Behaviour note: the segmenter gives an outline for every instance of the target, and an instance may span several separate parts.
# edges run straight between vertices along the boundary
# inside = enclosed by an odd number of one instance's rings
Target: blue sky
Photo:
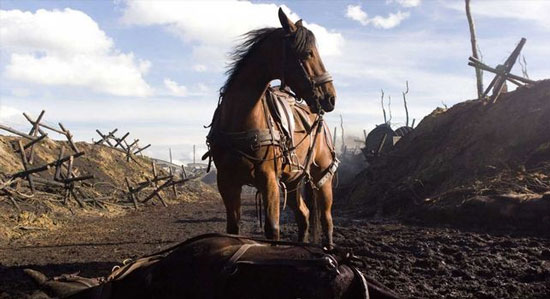
[[[330,126],[339,125],[339,114],[343,115],[347,134],[361,136],[363,129],[370,130],[383,121],[380,105],[380,89],[392,97],[392,123],[395,127],[403,125],[405,119],[401,95],[407,79],[410,86],[408,98],[410,115],[417,123],[437,106],[450,105],[475,97],[474,70],[466,64],[470,51],[469,36],[463,1],[413,0],[346,1],[198,1],[0,1],[0,123],[27,130],[22,111],[36,116],[42,109],[46,109],[45,120],[51,123],[63,122],[79,140],[91,141],[97,128],[106,131],[115,127],[153,145],[147,154],[166,159],[170,147],[178,161],[190,162],[194,143],[202,154],[206,132],[202,126],[209,123],[218,98],[217,92],[225,79],[224,71],[228,53],[238,42],[238,35],[259,27],[278,26],[277,9],[281,5],[293,20],[304,19],[305,23],[317,36],[319,49],[327,69],[333,74],[338,95],[336,110],[326,116]],[[504,61],[521,37],[528,38],[524,50],[529,76],[533,79],[550,78],[550,1],[536,0],[512,1],[472,1],[472,10],[476,23],[479,45],[485,62],[493,66]],[[518,64],[513,72],[522,75]],[[491,75],[485,74],[485,82],[489,82]]]

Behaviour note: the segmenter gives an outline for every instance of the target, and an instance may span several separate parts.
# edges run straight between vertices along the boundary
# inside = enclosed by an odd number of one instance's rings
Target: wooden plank
[[[152,145],[150,144],[149,144],[144,147],[140,149],[133,153],[135,155],[136,155],[146,149],[150,147]]]
[[[24,148],[25,150],[31,146],[42,140],[48,136],[47,134],[43,135],[36,137],[37,138],[24,145]],[[17,149],[13,152],[18,153],[21,151],[18,149]]]
[[[79,152],[79,150],[76,145],[73,141],[72,136],[73,138],[73,136],[69,130],[65,129],[65,128],[61,122],[58,123],[58,124],[63,132],[65,132],[65,135],[70,145],[74,152]]]
[[[32,118],[25,113],[23,113],[23,115],[31,124],[32,125],[34,126],[34,120],[32,120]],[[46,133],[39,127],[38,126],[38,131],[41,135],[45,135]]]
[[[176,185],[172,185],[172,190],[174,194],[174,197],[176,198],[178,197],[177,188],[176,190]],[[172,181],[173,177],[173,171],[171,167],[170,166],[169,171],[171,179]]]
[[[105,142],[110,146],[113,147],[113,146],[108,139],[108,137],[100,132],[97,128],[96,131],[102,138],[101,140],[95,143],[96,145],[97,143],[97,145],[102,143]]]
[[[3,125],[0,124],[0,129],[7,131],[11,133],[27,139],[32,140],[36,139],[36,137],[32,136],[14,129],[10,127]]]
[[[84,208],[85,206],[83,202],[79,199],[75,193],[73,188],[70,188],[69,190],[70,194],[77,202],[81,208]]]
[[[34,177],[33,180],[36,184],[37,183],[62,187],[64,188],[66,186],[63,183],[51,180],[45,179],[38,177]]]
[[[42,118],[45,113],[45,110],[42,110],[37,119],[33,122],[29,120],[31,122],[32,126],[31,131],[30,129],[29,135],[37,136],[36,135],[36,134],[38,131],[39,125]]]
[[[66,178],[62,177],[62,172],[61,172],[63,163],[60,165],[56,165],[56,169],[54,177],[55,182],[56,181],[60,181]],[[59,160],[64,156],[65,148],[66,147],[62,146],[59,153],[58,157],[58,161]]]
[[[93,175],[84,175],[86,176],[74,177],[63,180],[65,181],[62,182],[66,183],[66,184],[75,182],[80,181],[91,179],[95,178],[94,177]]]
[[[119,139],[114,139],[117,141],[115,145],[113,146],[115,147],[119,146],[123,149],[126,150],[126,148],[121,144],[124,140],[130,133],[128,132]]]
[[[83,155],[85,153],[83,152],[79,152],[63,158],[53,162],[37,167],[16,173],[10,176],[13,178],[27,176],[25,175],[30,174],[43,171],[69,160],[71,156],[72,157],[76,158]]]
[[[186,171],[185,170],[184,165],[181,165],[182,171],[182,179],[186,179],[187,177]]]
[[[495,74],[504,75],[504,73],[503,72],[489,66],[477,60],[472,57],[469,58],[470,62],[467,64],[470,66],[477,67],[483,70],[491,72]],[[522,82],[526,84],[534,84],[536,81],[518,76],[510,73],[509,73],[505,75],[509,78],[506,78],[511,81],[510,79],[516,80]]]
[[[128,178],[126,176],[125,180],[128,188],[129,194],[129,196],[133,203],[136,210],[138,209],[138,204],[133,192],[133,188],[131,186]]]
[[[25,171],[28,171],[29,168],[26,154],[21,140],[18,140],[19,150],[20,150],[20,154],[24,168]],[[30,189],[34,195],[35,189],[33,178],[31,173],[28,173],[27,176],[26,176],[30,186]]]

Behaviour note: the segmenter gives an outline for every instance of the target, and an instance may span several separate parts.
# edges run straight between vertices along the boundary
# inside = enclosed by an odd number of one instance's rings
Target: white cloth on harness
[[[272,95],[271,100],[268,106],[269,106],[271,114],[279,125],[282,132],[286,137],[289,142],[288,146],[292,147],[294,146],[294,142],[295,120],[293,111],[293,107],[295,103],[295,98],[289,94],[276,88],[272,88],[271,91]]]

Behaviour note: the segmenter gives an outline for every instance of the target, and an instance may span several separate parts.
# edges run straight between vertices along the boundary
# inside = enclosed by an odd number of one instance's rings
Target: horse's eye
[[[305,54],[304,52],[303,59],[308,59],[313,57],[313,51],[309,50],[311,51],[307,51]]]

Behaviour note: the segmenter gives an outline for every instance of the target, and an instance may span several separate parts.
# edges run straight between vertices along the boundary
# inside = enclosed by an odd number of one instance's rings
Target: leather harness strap
[[[265,246],[264,244],[250,243],[246,244],[242,244],[239,248],[231,257],[225,264],[222,270],[222,272],[226,275],[234,275],[237,270],[237,263],[242,256],[246,253],[246,251],[252,247],[259,246]]]

